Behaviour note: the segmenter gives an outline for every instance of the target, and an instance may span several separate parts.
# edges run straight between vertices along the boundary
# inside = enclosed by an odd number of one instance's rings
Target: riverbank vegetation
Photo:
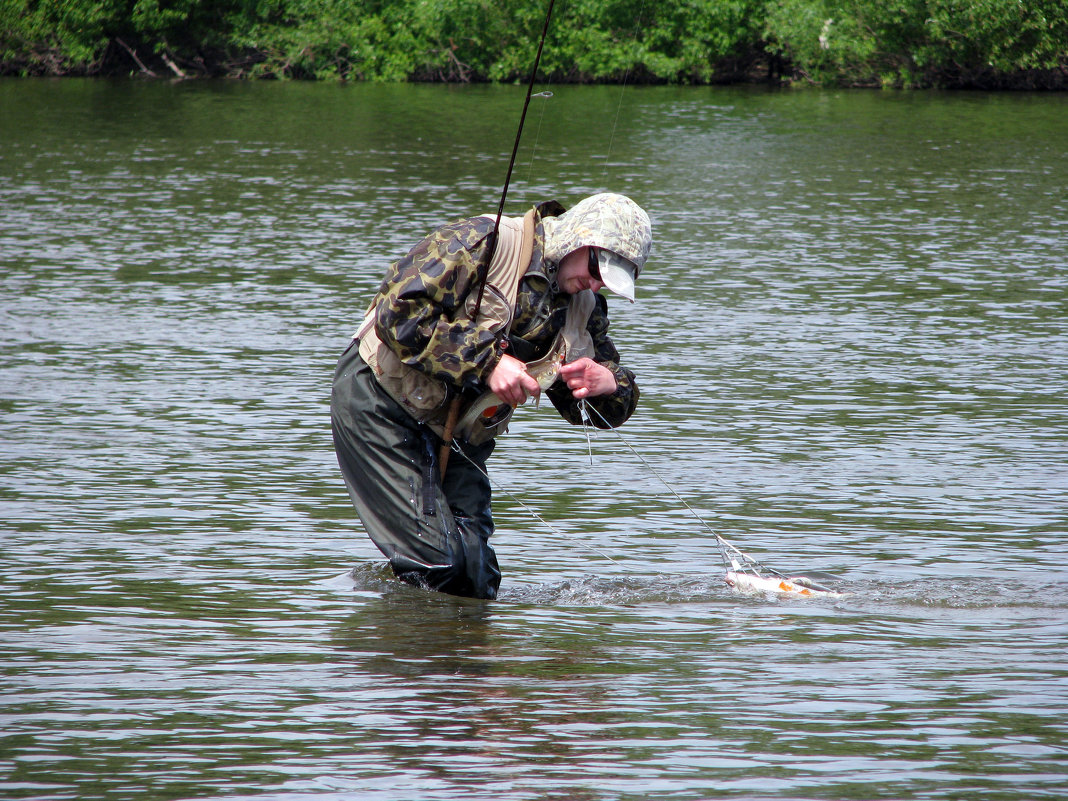
[[[558,0],[542,60],[543,77],[556,82],[724,83],[762,81],[847,86],[1068,89],[1068,0]],[[517,81],[525,78],[533,61],[547,5],[544,0],[89,0],[0,0],[0,75],[116,75],[405,81]]]

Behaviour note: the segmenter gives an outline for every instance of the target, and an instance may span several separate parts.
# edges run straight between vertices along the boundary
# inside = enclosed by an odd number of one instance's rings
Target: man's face
[[[584,289],[590,289],[596,293],[606,285],[590,269],[591,260],[596,264],[596,257],[593,247],[582,247],[566,255],[560,263],[557,277],[557,281],[562,291],[568,294],[575,294]]]

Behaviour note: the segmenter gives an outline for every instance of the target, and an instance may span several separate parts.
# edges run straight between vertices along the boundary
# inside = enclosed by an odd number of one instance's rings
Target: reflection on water
[[[615,342],[641,378],[642,406],[623,430],[586,437],[543,409],[522,409],[494,457],[498,551],[506,579],[495,603],[435,596],[395,583],[354,519],[330,447],[327,406],[331,369],[388,262],[441,220],[495,208],[522,95],[521,87],[337,86],[0,80],[0,429],[2,712],[0,787],[8,798],[354,797],[375,799],[1060,798],[1068,791],[1065,764],[1068,435],[1068,315],[1065,98],[1046,95],[960,95],[562,86],[532,108],[510,196],[513,206],[607,189],[631,194],[652,212],[657,241],[635,305],[611,303]],[[713,530],[777,569],[826,575],[845,598],[810,600],[735,596],[726,586]]]

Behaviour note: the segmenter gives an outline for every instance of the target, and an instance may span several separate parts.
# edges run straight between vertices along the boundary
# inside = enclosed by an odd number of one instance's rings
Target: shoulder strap
[[[505,322],[504,333],[510,328],[512,315],[518,296],[518,287],[529,266],[533,252],[535,225],[535,210],[531,209],[524,217],[502,218],[498,233],[498,243],[486,277],[487,288],[492,287],[496,295],[503,299],[507,312],[507,319],[499,322]],[[503,310],[497,310],[496,315],[500,315]],[[484,315],[480,308],[480,319]]]

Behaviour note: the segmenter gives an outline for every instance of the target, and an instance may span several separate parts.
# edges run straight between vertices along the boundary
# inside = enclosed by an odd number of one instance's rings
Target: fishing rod
[[[498,208],[485,262],[485,271],[481,278],[479,289],[472,319],[476,321],[481,307],[488,277],[490,265],[495,254],[498,242],[499,228],[503,213],[525,121],[549,26],[555,0],[549,0],[548,7],[533,67],[531,71],[521,115]],[[459,416],[461,398],[458,393],[452,399],[444,427],[442,444],[439,450],[439,470],[442,480],[444,478],[453,439],[453,432]]]
[[[586,409],[591,409],[609,429],[613,430],[642,463],[654,474],[683,505],[715,538],[726,570],[726,583],[741,592],[771,592],[804,595],[820,594],[834,596],[839,594],[812,582],[808,577],[788,577],[782,573],[759,562],[743,552],[713,529],[628,441],[598,411],[583,400],[581,406],[584,429],[593,424]],[[556,0],[549,0],[536,55],[527,86],[527,90],[489,243],[480,282],[473,318],[477,319],[483,299],[490,268],[498,243],[499,229],[522,134],[554,6]],[[484,469],[468,456],[454,439],[453,434],[459,415],[461,399],[457,394],[451,401],[444,427],[442,444],[439,450],[439,470],[443,481],[451,451],[455,449],[493,483]],[[549,523],[512,494],[508,493],[550,530],[556,531]],[[611,562],[619,564],[608,555],[589,547]],[[587,428],[587,442],[592,463],[592,448]]]

